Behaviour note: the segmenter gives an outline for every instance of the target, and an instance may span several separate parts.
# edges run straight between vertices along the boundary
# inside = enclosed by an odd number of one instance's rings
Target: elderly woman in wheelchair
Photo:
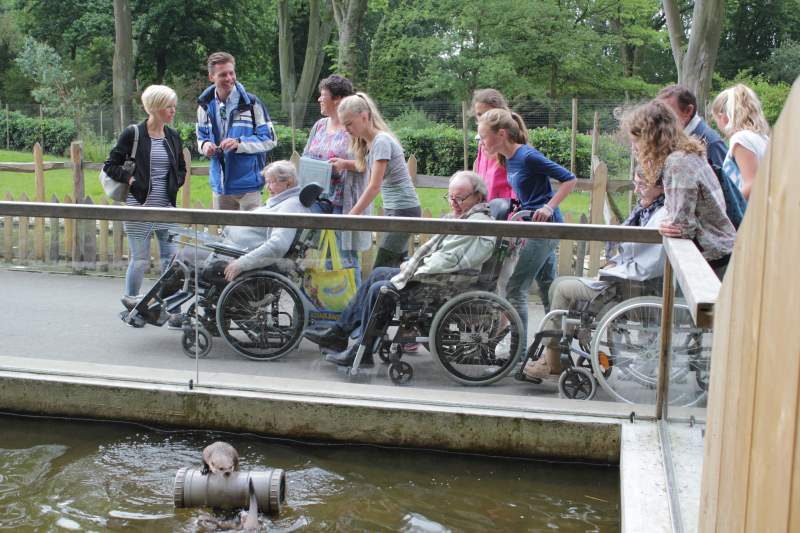
[[[399,268],[378,268],[374,270],[333,326],[324,332],[306,332],[306,338],[331,352],[326,355],[326,361],[350,368],[350,373],[357,373],[359,366],[372,366],[374,352],[389,364],[389,374],[394,383],[404,383],[412,377],[411,365],[400,359],[405,344],[419,342],[427,344],[436,361],[455,379],[464,383],[485,383],[510,369],[511,360],[518,353],[521,325],[519,317],[510,304],[492,292],[496,285],[498,274],[509,254],[509,241],[481,235],[436,235],[426,242]],[[471,220],[506,220],[509,209],[508,199],[493,203],[491,207],[485,203],[487,191],[483,180],[473,172],[461,171],[450,179],[447,198],[451,208],[450,217]],[[510,342],[501,361],[494,352],[504,338]],[[349,337],[358,333],[358,341],[348,349]]]
[[[147,323],[158,326],[176,322],[183,331],[182,345],[185,353],[191,357],[204,356],[210,351],[212,336],[221,336],[230,347],[245,357],[260,360],[271,360],[282,356],[297,344],[305,324],[304,302],[297,287],[302,275],[301,265],[305,249],[313,245],[311,233],[288,228],[229,226],[224,229],[222,238],[181,229],[176,236],[197,237],[198,246],[185,246],[175,257],[167,270],[142,298],[122,298],[127,311],[122,313],[122,320],[135,327],[142,327]],[[300,190],[294,165],[287,161],[278,161],[267,166],[262,172],[271,195],[265,205],[252,212],[257,213],[309,213],[311,205],[318,201],[322,188],[314,182]],[[186,313],[180,313],[181,306],[189,302]],[[196,274],[194,264],[200,265]]]
[[[657,297],[661,290],[665,253],[661,244],[621,243],[619,251],[599,273],[598,279],[560,276],[550,288],[552,310],[542,320],[538,332],[528,350],[525,365],[520,368],[516,378],[539,383],[550,376],[559,376],[558,386],[561,395],[568,398],[591,399],[595,394],[597,381],[612,398],[630,403],[652,403],[657,376],[662,299]],[[672,380],[681,381],[688,371],[695,371],[698,390],[679,386],[671,402],[684,405],[693,404],[701,398],[706,388],[709,352],[708,333],[694,326],[687,307],[679,301],[674,309]],[[663,187],[660,183],[652,186],[636,175],[633,184],[640,201],[623,225],[657,228],[666,216]]]

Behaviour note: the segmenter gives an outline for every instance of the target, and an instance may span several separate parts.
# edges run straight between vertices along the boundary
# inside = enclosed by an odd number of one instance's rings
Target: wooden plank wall
[[[800,153],[795,146],[800,134],[800,82],[796,82],[772,135],[768,154],[761,164],[744,221],[739,230],[734,255],[723,283],[716,312],[703,476],[698,530],[702,532],[800,532],[800,330],[797,326],[800,285],[795,270],[800,262],[800,248],[796,230],[800,225],[800,189],[797,185],[796,169],[800,166]]]

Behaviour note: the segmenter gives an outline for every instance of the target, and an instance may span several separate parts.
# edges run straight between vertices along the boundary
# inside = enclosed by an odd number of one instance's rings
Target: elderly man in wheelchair
[[[519,316],[507,302],[493,293],[501,269],[509,264],[509,241],[488,236],[476,235],[436,235],[426,242],[399,268],[378,268],[373,271],[332,327],[323,332],[306,332],[305,337],[329,352],[326,361],[349,368],[351,374],[357,373],[359,366],[374,366],[374,352],[389,364],[389,376],[396,384],[410,380],[413,371],[408,363],[400,360],[405,345],[417,342],[426,343],[435,359],[453,379],[468,384],[487,383],[510,369],[511,360],[518,352],[521,326]],[[485,203],[487,191],[483,180],[473,172],[463,171],[452,175],[446,197],[451,207],[450,217],[468,220],[506,220],[510,207],[509,200],[494,201],[491,205]],[[497,357],[495,352],[503,340],[507,340],[504,357]],[[348,348],[350,334],[358,335],[358,341]]]
[[[300,274],[299,270],[306,244],[300,237],[302,232],[293,228],[229,226],[224,229],[222,238],[205,234],[197,234],[198,246],[185,246],[175,257],[167,270],[144,296],[137,298],[124,297],[122,302],[128,310],[120,316],[129,326],[140,327],[149,324],[161,326],[167,322],[183,331],[182,346],[188,356],[205,356],[211,348],[211,336],[222,336],[228,345],[245,357],[260,360],[270,360],[282,356],[298,342],[305,322],[303,303],[296,287]],[[276,161],[262,170],[270,195],[265,205],[252,212],[259,213],[308,213],[323,189],[314,182],[300,190],[294,165],[288,161]],[[193,231],[177,230],[175,236],[196,237]],[[195,291],[195,263],[199,266]],[[180,312],[182,306],[188,302],[186,313]]]
[[[600,271],[597,279],[567,276],[559,277],[550,288],[551,310],[543,319],[527,354],[526,362],[516,374],[518,379],[539,383],[551,376],[559,376],[558,386],[561,395],[569,398],[590,399],[595,395],[597,381],[612,398],[631,403],[652,401],[657,377],[659,332],[662,305],[660,297],[665,256],[662,244],[620,243],[619,250]],[[673,348],[675,363],[671,371],[671,379],[680,380],[687,371],[695,370],[700,391],[684,390],[672,402],[688,406],[704,395],[707,378],[708,347],[703,345],[708,333],[694,327],[687,307],[679,301],[674,308]],[[665,216],[663,184],[650,186],[636,174],[633,186],[640,201],[623,225],[657,228]]]

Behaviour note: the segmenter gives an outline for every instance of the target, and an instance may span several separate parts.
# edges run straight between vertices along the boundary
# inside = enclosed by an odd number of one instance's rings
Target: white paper
[[[329,190],[332,171],[332,165],[326,161],[323,161],[307,157],[301,157],[299,163],[298,176],[299,180],[299,184],[301,188],[310,183],[315,182],[322,186],[324,193]]]

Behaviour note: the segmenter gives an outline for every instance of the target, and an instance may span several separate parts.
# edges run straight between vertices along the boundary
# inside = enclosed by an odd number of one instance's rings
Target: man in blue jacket
[[[217,52],[210,55],[207,63],[209,80],[214,83],[204,91],[198,99],[196,131],[199,152],[211,158],[209,181],[213,195],[213,207],[217,209],[238,210],[251,210],[260,206],[264,180],[261,171],[266,165],[266,153],[277,145],[277,139],[267,109],[256,96],[246,92],[243,86],[236,81],[235,60],[232,55],[224,52]]]
[[[706,146],[708,162],[719,179],[726,203],[726,213],[737,230],[746,208],[746,201],[736,186],[723,174],[722,167],[728,148],[717,132],[710,127],[697,113],[697,103],[695,95],[686,87],[681,85],[671,85],[664,88],[658,93],[657,97],[672,108],[676,115],[686,134],[700,139]]]

